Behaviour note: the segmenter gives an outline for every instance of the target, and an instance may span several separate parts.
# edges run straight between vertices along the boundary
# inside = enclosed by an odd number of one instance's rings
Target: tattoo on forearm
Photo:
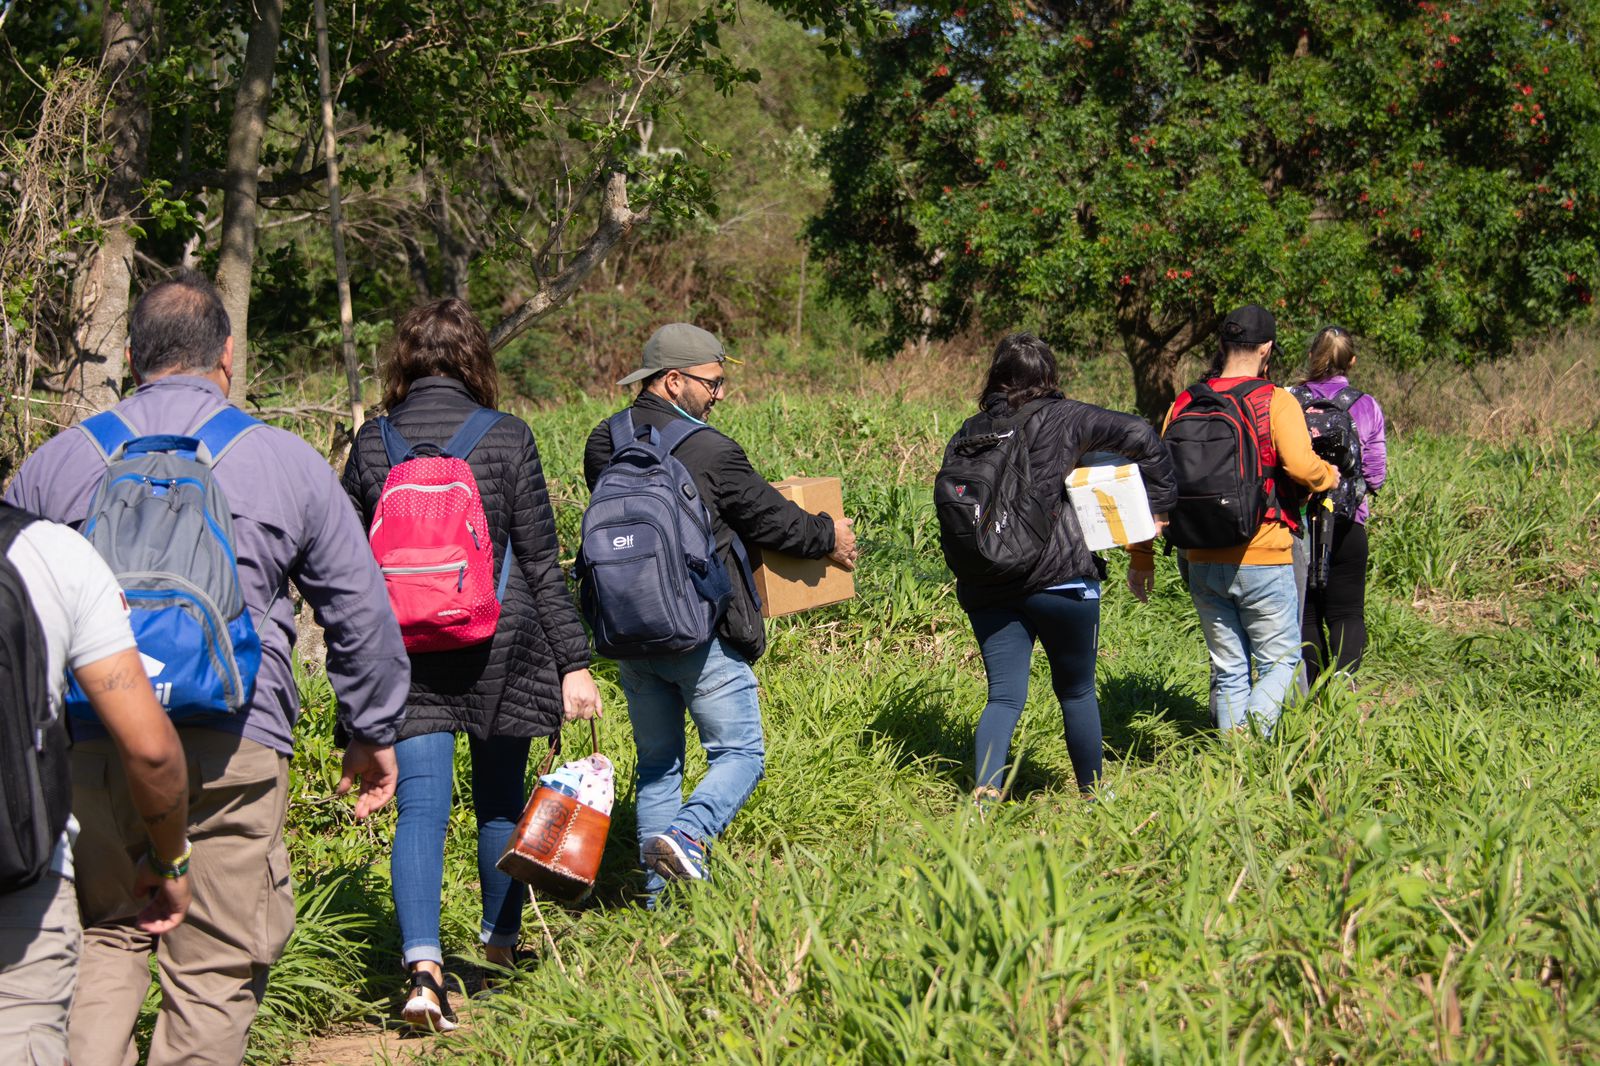
[[[125,666],[119,666],[111,669],[109,673],[96,681],[93,686],[96,692],[103,693],[132,690],[143,680],[147,681],[139,671]]]

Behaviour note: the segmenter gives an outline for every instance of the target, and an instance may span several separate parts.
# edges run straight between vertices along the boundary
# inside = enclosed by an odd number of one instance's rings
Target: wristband
[[[148,851],[147,860],[151,870],[163,879],[176,880],[187,875],[192,855],[192,844],[187,841],[181,854],[169,863],[162,861],[156,854],[153,847]]]

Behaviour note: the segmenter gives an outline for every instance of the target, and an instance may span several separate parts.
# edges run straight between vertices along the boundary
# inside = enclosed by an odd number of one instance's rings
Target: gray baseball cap
[[[629,385],[643,380],[665,370],[680,369],[710,363],[739,362],[728,357],[722,344],[712,333],[691,324],[679,322],[661,326],[651,336],[644,346],[641,367],[619,380],[617,385]]]

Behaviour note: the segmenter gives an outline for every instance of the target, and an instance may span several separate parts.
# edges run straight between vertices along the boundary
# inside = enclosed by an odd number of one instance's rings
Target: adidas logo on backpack
[[[115,410],[95,415],[78,425],[99,451],[108,468],[81,531],[109,565],[121,585],[130,608],[130,622],[152,684],[172,719],[236,713],[250,705],[261,656],[260,639],[245,604],[237,569],[231,508],[211,472],[238,440],[262,424],[238,409],[227,405],[185,435],[142,435]],[[66,706],[71,717],[93,721],[94,712],[74,679],[69,686]]]

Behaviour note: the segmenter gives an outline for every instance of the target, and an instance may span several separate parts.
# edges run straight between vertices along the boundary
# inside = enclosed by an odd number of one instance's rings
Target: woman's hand
[[[600,695],[589,669],[580,669],[565,674],[561,681],[564,721],[596,719],[602,717],[602,708]]]
[[[1154,569],[1142,570],[1130,568],[1127,575],[1127,584],[1130,591],[1140,603],[1147,603],[1154,586]]]

